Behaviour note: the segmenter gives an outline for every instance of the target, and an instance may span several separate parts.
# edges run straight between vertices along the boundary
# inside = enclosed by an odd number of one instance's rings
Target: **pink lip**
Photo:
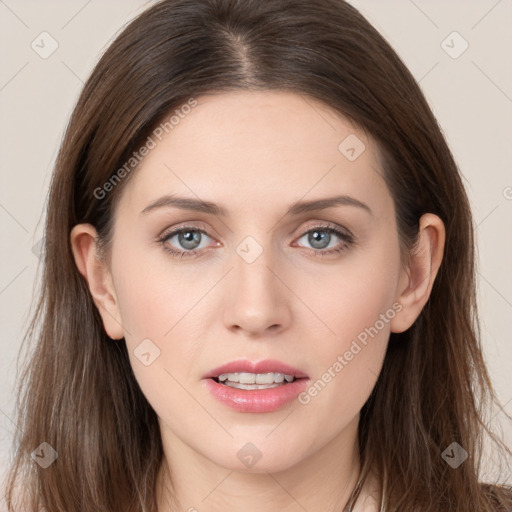
[[[223,365],[212,370],[202,378],[208,379],[217,377],[222,374],[229,373],[238,373],[242,372],[257,373],[281,373],[295,376],[297,379],[309,377],[304,372],[285,364],[277,360],[265,360],[258,362],[253,362],[246,360],[237,360]]]
[[[204,379],[205,385],[210,393],[218,400],[225,405],[239,412],[262,413],[275,411],[283,407],[299,395],[307,386],[310,379],[303,378],[274,388],[254,390],[246,390],[233,388],[216,382],[213,378]]]
[[[285,406],[305,390],[310,380],[306,374],[297,369],[275,360],[267,360],[255,363],[245,360],[232,362],[214,369],[204,377],[205,386],[212,395],[223,404],[239,412],[263,413],[275,411]],[[295,376],[297,380],[277,387],[267,389],[247,390],[233,388],[219,383],[214,379],[224,373],[241,373],[239,372],[262,373],[281,373]]]

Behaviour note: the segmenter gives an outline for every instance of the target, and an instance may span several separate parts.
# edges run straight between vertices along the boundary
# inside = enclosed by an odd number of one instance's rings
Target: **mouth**
[[[247,360],[239,360],[226,364],[215,369],[202,377],[206,390],[222,404],[238,412],[249,413],[264,413],[276,411],[289,404],[306,388],[309,378],[307,374],[300,370],[276,360],[267,360],[255,363]]]
[[[293,382],[298,379],[294,375],[270,372],[271,373],[254,373],[244,372],[236,373],[225,373],[213,378],[214,381],[220,384],[233,388],[247,390],[254,390],[269,389],[286,385]]]
[[[309,378],[306,374],[300,370],[276,360],[266,360],[259,362],[253,362],[246,360],[239,360],[224,365],[214,369],[208,374],[204,376],[211,379],[217,383],[227,387],[245,390],[261,390],[274,388],[288,385],[298,380]]]

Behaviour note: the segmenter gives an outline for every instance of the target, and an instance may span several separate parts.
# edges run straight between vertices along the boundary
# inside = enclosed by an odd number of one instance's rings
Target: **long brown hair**
[[[26,510],[70,511],[156,511],[156,478],[163,454],[156,414],[145,399],[131,369],[125,343],[108,338],[85,281],[74,263],[68,235],[77,223],[92,223],[105,247],[111,238],[113,211],[124,187],[136,170],[126,171],[105,194],[105,184],[125,165],[164,116],[202,94],[237,90],[288,90],[323,102],[367,131],[377,142],[383,154],[383,173],[395,202],[396,220],[402,248],[409,251],[417,234],[420,215],[431,211],[446,223],[445,255],[428,303],[413,326],[402,334],[392,334],[381,375],[360,416],[359,439],[363,476],[374,470],[381,483],[387,511],[485,512],[512,509],[512,496],[502,487],[481,485],[479,478],[483,433],[499,443],[486,424],[485,413],[496,398],[482,357],[476,308],[473,228],[469,204],[455,161],[417,83],[390,46],[356,9],[341,0],[163,0],[129,23],[101,58],[84,87],[71,118],[56,163],[48,201],[40,298],[25,338],[37,340],[20,380],[17,452],[12,465],[7,494],[9,510],[16,510],[16,489],[21,489]],[[45,470],[29,456],[44,441],[57,451],[58,459]],[[470,455],[457,469],[450,468],[441,453],[455,441]],[[502,444],[497,444],[502,453],[511,452]]]

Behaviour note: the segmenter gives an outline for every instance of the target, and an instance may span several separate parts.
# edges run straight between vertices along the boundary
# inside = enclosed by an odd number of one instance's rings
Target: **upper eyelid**
[[[183,225],[179,225],[176,227],[168,228],[164,228],[158,236],[158,238],[164,238],[172,234],[175,234],[188,229],[190,230],[203,232],[209,236],[208,230],[204,224],[200,227],[195,226],[189,223],[183,223]]]

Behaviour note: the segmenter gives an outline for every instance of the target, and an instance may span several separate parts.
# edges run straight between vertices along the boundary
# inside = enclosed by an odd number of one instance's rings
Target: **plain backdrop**
[[[354,4],[392,45],[419,82],[442,128],[462,172],[474,213],[479,252],[479,297],[485,358],[504,410],[512,415],[512,275],[511,271],[512,251],[512,0],[437,1],[429,0],[353,0]],[[35,283],[39,272],[38,243],[43,233],[43,213],[53,165],[63,132],[82,85],[105,47],[130,19],[153,3],[134,0],[46,0],[0,0],[0,29],[1,47],[0,87],[1,137],[0,232],[2,252],[0,271],[0,377],[0,478],[12,449],[12,436],[17,427],[14,414],[14,389],[17,353],[28,321]],[[499,408],[492,419],[493,426],[502,428],[510,444],[512,427]]]

